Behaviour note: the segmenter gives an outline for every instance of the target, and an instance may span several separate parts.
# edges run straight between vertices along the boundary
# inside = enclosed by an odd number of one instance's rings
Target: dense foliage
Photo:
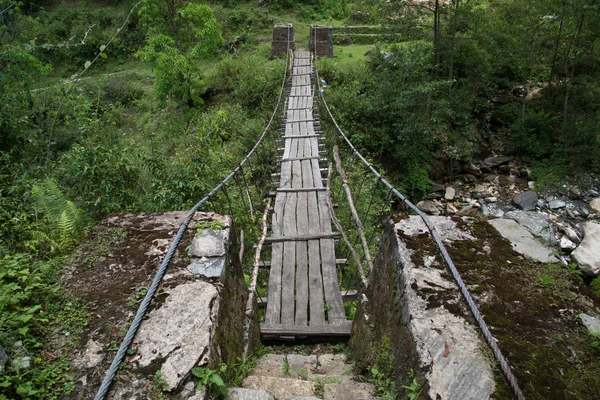
[[[322,68],[333,88],[329,97],[355,139],[397,171],[403,172],[402,182],[410,194],[421,195],[427,187],[427,171],[451,170],[499,137],[505,142],[505,151],[525,157],[535,163],[551,163],[558,168],[597,170],[600,166],[600,89],[599,83],[600,5],[594,0],[557,1],[553,0],[530,2],[516,1],[456,0],[445,2],[383,2],[375,11],[392,37],[392,44],[384,44],[363,68],[338,68],[334,61],[323,61]]]

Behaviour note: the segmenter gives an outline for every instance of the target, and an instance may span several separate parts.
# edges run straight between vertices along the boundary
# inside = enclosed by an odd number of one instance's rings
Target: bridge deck
[[[328,206],[319,164],[319,154],[318,137],[315,133],[312,110],[313,102],[312,70],[310,53],[298,51],[294,59],[292,75],[292,87],[288,98],[284,140],[285,145],[281,163],[280,184],[276,194],[274,211],[272,217],[272,251],[268,289],[268,297],[264,321],[261,325],[261,334],[263,338],[323,336],[350,336],[351,320],[347,322],[337,276],[334,240]]]

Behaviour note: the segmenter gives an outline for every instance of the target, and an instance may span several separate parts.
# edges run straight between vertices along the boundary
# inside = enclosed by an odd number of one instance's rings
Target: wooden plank
[[[276,189],[278,193],[279,192],[301,192],[320,191],[326,191],[326,188],[322,187],[306,187],[302,188],[280,188]],[[292,162],[297,163],[295,162],[300,162],[300,160],[296,159]]]
[[[356,290],[348,290],[341,292],[342,299],[344,303],[349,302],[356,301],[359,292]],[[268,297],[257,297],[257,303],[258,307],[264,308],[268,302]]]
[[[325,324],[324,296],[321,269],[320,244],[318,240],[310,240],[308,243],[309,259],[309,294],[310,314],[309,318],[311,326],[319,326]],[[315,235],[321,232],[319,215],[317,205],[317,192],[307,192],[307,198],[309,229],[309,234]],[[306,162],[303,162],[303,181],[305,186],[314,187],[314,180],[312,170],[312,161]],[[314,149],[312,145],[313,138],[305,142],[305,155],[318,156],[318,152],[314,154]],[[304,122],[300,124],[301,128],[301,133],[308,134],[311,123]]]
[[[328,317],[329,323],[338,323],[345,320],[345,312],[341,298],[335,262],[334,239],[320,239],[321,255],[321,260],[325,298],[327,303]],[[321,224],[321,228],[323,232],[331,232],[331,222],[327,203],[326,202],[326,193],[318,192],[317,197],[319,205]]]
[[[293,241],[284,241],[283,255],[282,289],[281,294],[282,298],[281,315],[281,324],[294,324],[294,316],[295,300],[294,296],[295,276],[295,250],[296,246]],[[288,193],[286,199],[284,210],[284,214],[283,237],[288,236],[296,236],[296,211],[297,193]],[[289,157],[293,158],[297,157],[298,147],[298,141],[286,140],[286,146],[290,143],[290,149]],[[296,177],[296,169],[294,165],[295,162],[291,162],[292,166],[291,185],[293,187],[298,186],[298,180]],[[292,132],[296,134],[297,124],[292,124]],[[293,115],[297,115],[296,111]]]
[[[322,232],[314,234],[302,235],[291,235],[293,234],[286,235],[284,230],[284,235],[280,236],[276,236],[266,237],[264,243],[267,244],[285,242],[305,241],[314,240],[332,240],[340,238],[342,236],[337,232]],[[284,224],[288,222],[284,222]]]
[[[269,260],[259,261],[259,267],[262,268],[270,268],[271,266],[271,261]],[[344,258],[340,259],[336,259],[336,265],[348,265],[348,260],[347,258]]]
[[[306,326],[308,322],[308,266],[307,241],[296,241],[296,305],[295,324]],[[293,162],[295,171],[298,177],[297,182],[298,198],[297,202],[296,221],[297,228],[296,231],[298,235],[303,235],[308,234],[307,195],[306,191],[303,191],[303,172],[302,167],[303,161],[297,160]],[[304,157],[305,143],[308,139],[298,140],[298,148],[297,157]],[[298,124],[298,136],[302,136],[300,129],[300,124]]]
[[[341,298],[336,266],[335,261],[334,241],[331,239],[320,239],[321,259],[321,265],[323,277],[323,283],[328,312],[328,321],[331,323],[339,323],[345,320],[345,312]],[[325,233],[332,232],[331,225],[331,220],[326,199],[326,193],[322,192],[317,192],[317,198],[321,228],[321,232]],[[312,165],[314,184],[315,187],[323,187],[323,183],[318,162],[317,160],[312,160]],[[318,151],[319,145],[317,139],[312,139],[312,145],[313,151]],[[314,132],[314,125],[309,123],[308,130],[309,134]]]
[[[338,324],[331,324],[312,326],[283,325],[273,325],[261,324],[261,337],[264,339],[282,336],[307,336],[340,337],[350,336],[352,331],[352,321],[344,321]]]

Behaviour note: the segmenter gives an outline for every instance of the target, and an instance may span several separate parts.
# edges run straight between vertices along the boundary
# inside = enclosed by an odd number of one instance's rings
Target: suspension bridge
[[[259,299],[259,271],[268,271],[266,286],[266,305],[260,327],[260,335],[263,340],[282,340],[331,337],[348,338],[352,331],[352,321],[346,318],[338,265],[348,262],[336,256],[337,244],[340,240],[359,271],[362,287],[368,286],[368,277],[372,264],[363,222],[374,210],[371,198],[361,217],[356,209],[346,174],[343,170],[336,149],[334,156],[345,193],[349,207],[347,224],[352,222],[350,229],[357,238],[353,244],[337,217],[331,198],[332,167],[322,168],[327,161],[317,108],[320,103],[329,118],[340,142],[346,143],[348,153],[362,168],[364,180],[359,185],[358,198],[369,176],[372,197],[377,187],[422,218],[459,288],[517,398],[524,398],[510,369],[456,269],[431,221],[390,183],[377,170],[353,145],[334,119],[324,97],[315,98],[319,71],[314,66],[315,54],[307,51],[292,52],[288,45],[285,70],[282,78],[280,94],[273,113],[266,127],[251,150],[232,171],[191,209],[170,246],[94,399],[104,399],[159,286],[173,256],[194,214],[208,202],[231,202],[230,184],[240,184],[240,197],[253,215],[253,204],[259,204],[261,195],[268,197],[262,220],[260,237],[257,241],[249,289],[249,304]],[[282,122],[276,142],[282,144],[275,164],[279,169],[273,175],[276,179],[274,188],[267,193],[256,191],[253,198],[251,191],[252,172],[248,166],[252,161],[258,163],[258,149],[264,146],[278,116]],[[362,248],[357,251],[354,244],[360,240]],[[271,224],[267,219],[271,211]],[[363,264],[369,265],[366,273]]]

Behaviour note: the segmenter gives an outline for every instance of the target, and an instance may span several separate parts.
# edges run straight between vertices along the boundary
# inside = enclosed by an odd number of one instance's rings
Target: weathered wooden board
[[[275,325],[261,324],[261,337],[264,339],[272,339],[281,336],[320,336],[324,337],[339,336],[343,337],[351,335],[352,327],[352,321],[345,321],[338,324],[328,324],[313,326],[283,325]]]

